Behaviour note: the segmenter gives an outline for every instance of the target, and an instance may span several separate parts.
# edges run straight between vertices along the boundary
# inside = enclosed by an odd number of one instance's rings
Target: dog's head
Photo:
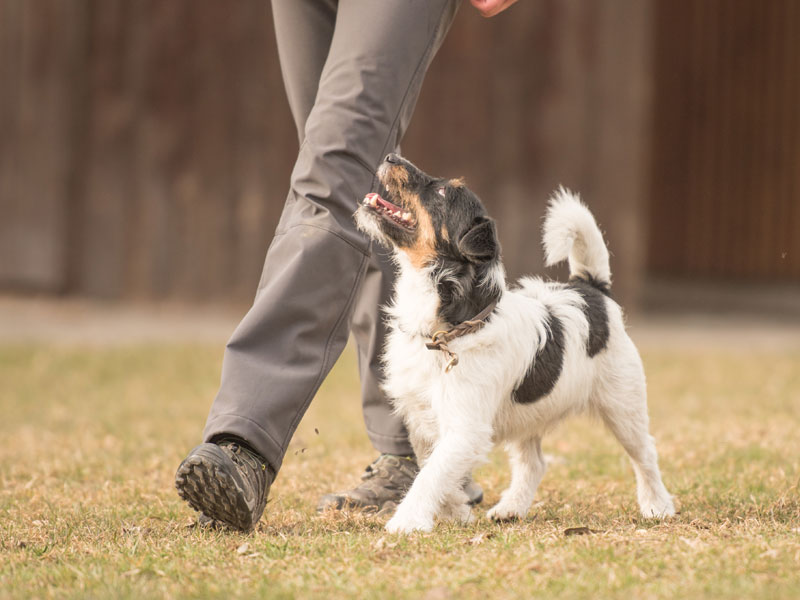
[[[368,194],[355,214],[358,227],[369,236],[405,255],[413,268],[429,272],[436,282],[441,301],[443,319],[453,324],[471,317],[482,309],[486,293],[476,288],[487,287],[488,273],[499,262],[500,250],[494,221],[489,218],[479,198],[459,179],[443,179],[430,176],[402,157],[390,153],[379,167],[377,172],[382,189],[382,194]]]
[[[414,267],[421,269],[432,266],[442,259],[461,263],[480,264],[498,260],[499,248],[494,221],[489,218],[480,200],[460,179],[443,179],[431,177],[402,157],[391,153],[380,166],[377,173],[385,194],[367,194],[356,214],[356,219],[360,229],[375,239],[406,254]]]

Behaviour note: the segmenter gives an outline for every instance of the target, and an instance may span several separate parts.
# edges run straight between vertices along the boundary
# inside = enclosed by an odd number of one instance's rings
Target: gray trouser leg
[[[394,280],[394,266],[386,249],[373,245],[370,259],[353,315],[352,332],[357,344],[364,419],[368,435],[374,447],[381,452],[396,454],[411,454],[412,450],[402,419],[393,413],[391,404],[380,388],[381,374],[380,354],[382,350],[386,331],[380,308],[390,302]],[[296,124],[300,144],[304,142],[306,122],[314,104],[322,71],[328,52],[335,27],[337,0],[273,0],[272,4],[278,47],[287,97]]]
[[[273,19],[280,62],[286,95],[295,123],[300,144],[304,141],[306,123],[313,107],[318,90],[321,76],[331,44],[335,28],[338,0],[272,0]]]
[[[372,256],[367,268],[361,293],[356,304],[352,327],[352,332],[357,344],[362,396],[362,407],[367,433],[374,447],[382,452],[394,454],[407,455],[414,454],[402,418],[393,413],[392,406],[380,387],[382,368],[380,360],[387,328],[381,307],[390,302],[395,276],[395,270],[388,250],[373,243]]]
[[[360,198],[374,186],[374,168],[388,151],[396,147],[408,124],[426,69],[456,12],[460,0],[339,0],[330,48],[320,74],[316,98],[308,114],[284,212],[267,256],[254,304],[235,331],[226,348],[220,389],[211,410],[204,433],[206,441],[228,433],[245,438],[278,471],[293,431],[321,383],[346,344],[355,306],[363,290],[372,255],[368,242],[355,230],[352,215]],[[369,406],[365,411],[375,442],[386,445],[399,433],[371,423]],[[290,5],[308,5],[312,0],[274,0],[276,27],[283,28],[276,18],[291,12]],[[282,62],[291,52],[284,46],[281,51]],[[319,5],[331,7],[331,0],[320,0]],[[294,114],[299,125],[303,114]]]

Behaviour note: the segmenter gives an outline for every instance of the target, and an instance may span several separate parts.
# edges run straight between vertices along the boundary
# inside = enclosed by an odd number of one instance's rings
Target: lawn
[[[676,498],[679,515],[669,521],[643,520],[637,513],[633,475],[626,458],[606,430],[586,418],[570,421],[544,441],[552,460],[529,518],[510,524],[493,524],[482,518],[470,527],[442,523],[431,533],[402,538],[383,533],[381,518],[359,515],[317,515],[313,509],[320,494],[351,485],[374,456],[361,427],[354,354],[348,349],[300,426],[257,530],[249,535],[194,528],[191,510],[178,499],[172,484],[175,467],[197,441],[220,375],[220,345],[144,345],[108,348],[7,345],[0,348],[0,598],[169,597],[481,598],[492,597],[626,598],[800,598],[800,352],[646,351],[653,435],[657,440],[665,483]],[[504,456],[497,451],[475,475],[486,491],[486,502],[475,511],[481,518],[509,480]],[[565,535],[567,529],[589,528],[585,535]]]

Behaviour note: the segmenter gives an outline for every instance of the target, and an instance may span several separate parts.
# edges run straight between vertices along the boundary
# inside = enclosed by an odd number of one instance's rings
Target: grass
[[[432,533],[402,538],[384,534],[380,518],[356,515],[317,515],[313,509],[320,494],[352,485],[374,455],[362,430],[353,352],[347,351],[299,428],[258,530],[248,535],[194,528],[191,511],[179,500],[172,487],[173,471],[188,449],[196,443],[217,385],[221,363],[221,347],[176,345],[109,348],[60,348],[19,345],[0,347],[0,598],[171,597],[481,598],[485,597],[634,598],[800,598],[800,354],[687,353],[647,352],[645,359],[649,380],[652,428],[658,442],[665,482],[678,501],[680,515],[664,523],[638,517],[631,468],[611,436],[587,419],[572,420],[545,440],[545,450],[556,457],[542,484],[537,504],[525,521],[499,525],[481,519],[472,526],[439,525]],[[476,473],[488,500],[476,512],[482,517],[509,480],[504,455],[497,453]],[[593,534],[566,536],[565,529],[587,526]]]

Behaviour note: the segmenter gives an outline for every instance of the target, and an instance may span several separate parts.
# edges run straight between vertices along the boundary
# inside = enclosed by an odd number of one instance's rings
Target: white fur
[[[546,266],[552,266],[568,258],[571,274],[586,273],[605,283],[611,283],[608,249],[590,211],[580,200],[579,196],[560,186],[551,198],[544,227],[543,238],[545,249]]]
[[[385,528],[391,532],[429,531],[437,516],[467,522],[471,517],[462,485],[475,466],[484,459],[494,444],[503,443],[510,456],[513,480],[498,504],[487,513],[490,518],[505,519],[526,516],[546,467],[540,446],[543,435],[568,415],[589,409],[600,416],[631,457],[637,482],[638,500],[642,514],[650,518],[674,515],[673,501],[661,481],[653,439],[649,434],[644,371],[637,351],[625,331],[621,309],[614,301],[606,300],[610,332],[607,348],[591,359],[585,350],[589,327],[582,310],[585,301],[573,290],[535,278],[522,278],[519,289],[507,290],[502,266],[498,266],[487,285],[496,285],[504,292],[488,324],[474,333],[453,340],[448,346],[459,356],[459,364],[446,374],[444,354],[424,347],[432,333],[443,326],[437,322],[438,295],[430,272],[414,268],[401,251],[395,252],[400,272],[393,305],[387,309],[391,328],[384,357],[386,373],[385,388],[408,427],[421,469],[412,487]],[[575,197],[562,189],[552,201],[544,231],[548,263],[569,257],[572,273],[588,273],[602,281],[609,281],[608,252],[590,211]],[[551,393],[531,404],[520,404],[511,397],[546,341],[547,310],[563,323],[565,353],[561,375]]]

